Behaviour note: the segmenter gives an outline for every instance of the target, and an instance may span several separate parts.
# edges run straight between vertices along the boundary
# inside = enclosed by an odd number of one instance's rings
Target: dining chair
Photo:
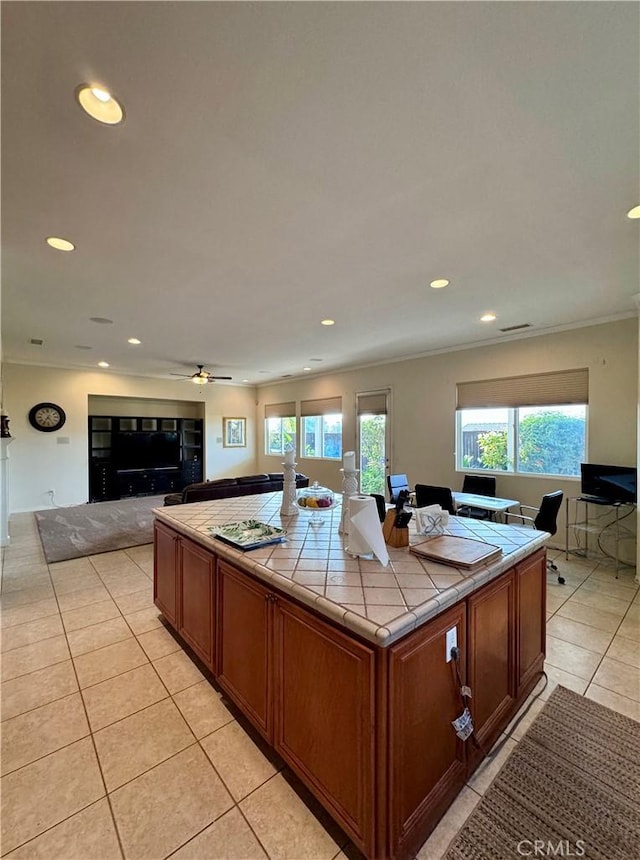
[[[521,521],[523,525],[529,525],[536,530],[548,532],[552,537],[557,531],[557,518],[563,499],[563,491],[557,490],[543,496],[539,507],[524,505],[520,505],[520,514],[516,514],[509,511],[505,512],[505,521],[507,524],[512,516]],[[547,568],[558,572],[557,565],[547,558]],[[558,573],[557,578],[559,584],[565,584],[565,579]],[[523,509],[529,509],[535,516],[522,514]]]
[[[415,489],[416,507],[419,508],[435,504],[439,505],[443,510],[447,510],[452,515],[456,513],[451,489],[446,487],[436,486],[432,485],[416,484]]]

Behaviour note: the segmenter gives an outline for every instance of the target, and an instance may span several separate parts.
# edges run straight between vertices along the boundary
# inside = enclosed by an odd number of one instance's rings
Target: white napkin
[[[443,509],[438,505],[431,505],[415,509],[414,513],[416,520],[416,526],[418,533],[429,535],[438,535],[443,533],[444,527],[448,524],[449,516],[449,512]]]
[[[373,553],[384,566],[388,565],[389,557],[384,538],[375,500],[372,496],[356,495],[348,498],[349,515],[349,533],[347,551],[353,555],[368,555]]]

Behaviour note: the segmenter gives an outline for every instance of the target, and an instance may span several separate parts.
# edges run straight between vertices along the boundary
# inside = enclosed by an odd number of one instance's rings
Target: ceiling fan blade
[[[209,375],[208,377],[208,381],[223,380],[232,380],[232,376],[219,376]]]

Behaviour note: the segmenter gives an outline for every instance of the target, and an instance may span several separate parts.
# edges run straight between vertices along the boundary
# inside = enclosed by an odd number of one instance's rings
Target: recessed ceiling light
[[[321,322],[322,325],[327,326],[331,326],[335,324],[335,321],[331,319],[323,319]]]
[[[309,367],[303,367],[303,371],[309,371],[312,369]]]
[[[627,213],[627,217],[630,219],[640,219],[640,204],[630,209]]]
[[[82,84],[76,88],[75,94],[78,102],[88,115],[101,123],[109,125],[116,125],[124,121],[124,111],[122,107],[112,94],[103,88]]]
[[[75,245],[68,240],[63,238],[51,236],[46,238],[46,242],[53,248],[59,250],[69,252],[75,250]]]
[[[436,279],[430,283],[430,286],[435,289],[440,289],[445,287],[449,285],[449,280],[445,279]]]
[[[243,383],[247,383],[250,381],[247,379],[243,379],[242,381]]]
[[[480,319],[483,322],[491,322],[495,320],[496,319],[496,315],[492,312],[488,312],[482,315]]]
[[[141,341],[138,339],[134,337],[130,338],[126,341],[130,344],[135,345],[140,345]]]
[[[112,324],[113,320],[107,318],[97,317],[93,317],[89,320],[97,324]]]
[[[104,361],[97,362],[99,367],[106,368],[110,366],[108,362]]]

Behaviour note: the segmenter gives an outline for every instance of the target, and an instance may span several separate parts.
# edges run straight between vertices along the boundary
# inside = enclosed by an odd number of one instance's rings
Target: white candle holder
[[[282,502],[280,512],[281,516],[291,516],[296,515],[300,512],[296,502],[297,491],[296,482],[296,469],[297,463],[291,463],[283,462],[283,481]]]
[[[349,523],[348,500],[350,495],[357,495],[359,491],[358,486],[358,476],[360,470],[356,469],[352,470],[343,469],[339,469],[342,474],[342,506],[341,519],[339,527],[339,533],[349,534]]]

